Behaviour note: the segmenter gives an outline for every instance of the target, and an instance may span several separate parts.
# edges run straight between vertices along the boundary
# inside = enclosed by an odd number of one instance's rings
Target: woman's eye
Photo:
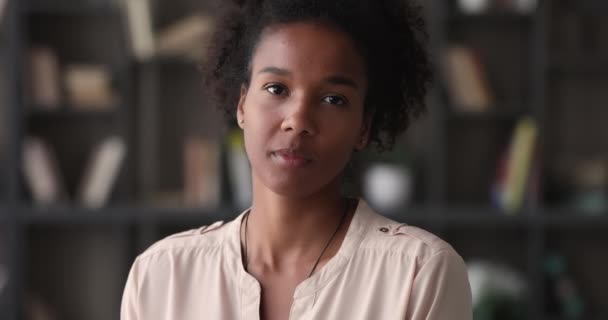
[[[330,104],[340,105],[345,104],[345,99],[342,98],[338,96],[328,96],[324,98],[323,101]]]
[[[265,90],[274,95],[280,95],[284,93],[285,92],[285,88],[279,85],[270,85],[265,88]]]

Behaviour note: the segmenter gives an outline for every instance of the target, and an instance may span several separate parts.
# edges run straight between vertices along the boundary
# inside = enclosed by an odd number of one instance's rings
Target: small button
[[[385,227],[382,227],[378,230],[381,232],[386,233],[390,230],[389,229]]]

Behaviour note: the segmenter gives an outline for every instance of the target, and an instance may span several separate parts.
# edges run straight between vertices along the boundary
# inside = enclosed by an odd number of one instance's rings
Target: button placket
[[[295,298],[295,295],[290,310],[289,319],[291,320],[307,318],[304,316],[311,310],[314,303],[315,294],[306,296]]]

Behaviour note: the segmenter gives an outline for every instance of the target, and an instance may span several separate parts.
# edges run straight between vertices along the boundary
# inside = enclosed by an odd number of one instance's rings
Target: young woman
[[[206,60],[205,79],[221,107],[234,117],[244,134],[246,151],[252,167],[253,202],[250,208],[228,223],[221,222],[172,236],[158,242],[137,258],[130,272],[123,298],[121,316],[123,320],[263,319],[404,319],[463,320],[472,319],[470,290],[465,265],[459,255],[445,242],[423,230],[390,220],[374,212],[363,199],[352,199],[340,194],[343,172],[353,153],[373,144],[380,149],[390,149],[398,133],[405,131],[410,121],[425,110],[424,98],[430,78],[428,57],[424,47],[424,24],[418,9],[401,1],[357,0],[257,0],[242,1],[226,12]]]

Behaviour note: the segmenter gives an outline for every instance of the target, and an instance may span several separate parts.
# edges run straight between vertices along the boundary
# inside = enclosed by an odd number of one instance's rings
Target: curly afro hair
[[[426,44],[428,38],[421,8],[403,0],[240,0],[235,2],[225,1],[219,17],[217,30],[210,43],[202,69],[204,85],[215,104],[232,119],[235,115],[241,85],[248,86],[250,78],[250,62],[261,33],[269,25],[295,22],[312,22],[325,24],[348,34],[366,63],[368,85],[364,108],[366,115],[371,116],[370,142],[375,144],[379,152],[392,149],[397,136],[408,128],[411,121],[426,111],[425,97],[432,75]]]

